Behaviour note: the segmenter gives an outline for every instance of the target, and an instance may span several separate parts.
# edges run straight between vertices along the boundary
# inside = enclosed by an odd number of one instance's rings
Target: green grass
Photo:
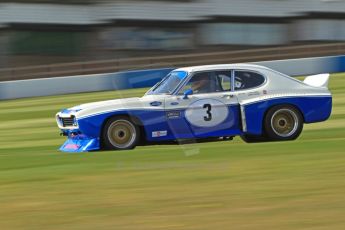
[[[334,99],[334,107],[331,119],[325,122],[307,125],[299,139],[293,142],[275,143],[249,144],[244,143],[238,138],[228,142],[183,145],[151,146],[139,147],[132,151],[116,151],[69,154],[56,151],[66,138],[60,136],[54,120],[55,113],[60,109],[87,102],[123,97],[143,95],[144,89],[112,92],[91,93],[4,101],[0,103],[0,229],[68,229],[72,230],[117,229],[259,229],[326,229],[345,229],[345,74],[331,76],[330,86]]]

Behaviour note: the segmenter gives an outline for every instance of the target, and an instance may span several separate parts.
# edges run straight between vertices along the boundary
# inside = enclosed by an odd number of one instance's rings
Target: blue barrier
[[[337,62],[337,67],[338,67],[336,72],[345,72],[345,55],[336,57],[337,59],[336,64]]]
[[[123,72],[111,74],[110,77],[113,79],[114,83],[114,88],[117,89],[139,88],[147,87],[151,87],[159,81],[170,72],[174,69],[172,68],[166,68],[164,69],[147,70],[135,71]]]

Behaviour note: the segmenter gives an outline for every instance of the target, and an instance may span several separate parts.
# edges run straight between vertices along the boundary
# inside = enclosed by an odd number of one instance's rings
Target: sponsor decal
[[[159,101],[153,101],[155,102],[151,102],[150,105],[153,106],[159,106],[163,103]]]
[[[65,149],[70,149],[75,150],[79,149],[80,146],[76,144],[67,144],[65,147]]]
[[[167,110],[166,115],[168,119],[173,119],[180,118],[181,116],[181,112],[179,111],[168,111]]]
[[[164,131],[156,131],[152,132],[152,137],[158,137],[167,136],[167,130],[162,130]]]

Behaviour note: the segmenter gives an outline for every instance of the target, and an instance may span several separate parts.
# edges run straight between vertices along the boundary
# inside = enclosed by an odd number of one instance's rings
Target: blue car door
[[[240,134],[241,127],[240,122],[240,108],[238,102],[237,97],[232,94],[230,86],[231,82],[231,71],[213,71],[211,72],[204,72],[194,74],[186,85],[182,87],[179,94],[165,99],[165,109],[167,122],[172,133],[176,138],[200,138],[224,136],[230,136]],[[206,86],[206,91],[193,86],[193,84],[198,86],[201,83],[196,80],[203,75],[203,79],[207,79]],[[193,89],[193,94],[187,96],[183,96],[183,92],[188,89]]]

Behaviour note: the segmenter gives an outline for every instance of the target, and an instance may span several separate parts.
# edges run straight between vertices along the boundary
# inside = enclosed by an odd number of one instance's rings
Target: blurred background
[[[100,61],[137,57],[150,57],[175,54],[181,55],[222,51],[235,51],[270,47],[341,42],[345,41],[345,1],[341,0],[199,0],[129,0],[125,1],[117,0],[13,0],[0,2],[0,75],[12,74],[11,79],[17,79],[20,74],[15,72],[18,67],[22,67],[62,63]],[[50,66],[58,72],[67,68],[63,66]],[[83,64],[79,63],[74,73],[82,73],[77,70],[82,68]],[[328,54],[334,54],[335,50],[331,47]],[[47,71],[43,71],[40,76],[48,76]],[[57,73],[50,73],[51,76],[64,75]],[[101,69],[99,62],[85,64],[96,64]],[[23,69],[27,76],[30,71]],[[117,63],[108,63],[113,67]],[[344,51],[337,49],[337,54]],[[138,63],[132,63],[134,67]]]

